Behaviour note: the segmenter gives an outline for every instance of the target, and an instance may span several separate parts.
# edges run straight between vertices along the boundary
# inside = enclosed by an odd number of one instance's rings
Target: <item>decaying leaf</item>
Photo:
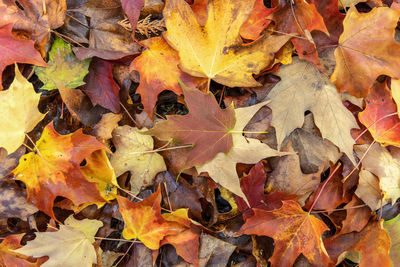
[[[304,112],[310,110],[313,114],[315,122],[320,131],[323,138],[327,139],[340,148],[349,158],[354,164],[353,149],[354,141],[350,133],[352,128],[359,128],[352,114],[342,103],[340,96],[337,92],[335,86],[330,83],[327,77],[311,64],[298,59],[294,59],[293,64],[281,67],[278,71],[281,81],[271,91],[267,97],[272,100],[268,105],[272,110],[272,124],[275,128],[278,144],[278,148],[288,134],[297,128],[301,128],[304,122]]]
[[[400,159],[395,158],[391,155],[387,149],[376,143],[374,143],[368,152],[363,159],[362,165],[362,169],[367,171],[375,175],[380,180],[378,181],[379,187],[375,189],[379,192],[379,188],[383,191],[383,199],[390,203],[394,203],[400,196]],[[360,158],[365,154],[368,148],[368,145],[355,146],[355,150]],[[369,196],[367,195],[357,195],[362,199]],[[374,211],[377,208],[371,207]]]
[[[142,186],[146,186],[151,184],[157,173],[161,172],[166,170],[166,166],[162,157],[157,152],[153,151],[154,147],[152,137],[139,133],[137,128],[133,128],[129,126],[125,125],[116,128],[113,132],[113,138],[112,140],[117,151],[112,155],[110,160],[117,176],[122,174],[127,171],[131,171],[131,177],[130,181],[131,187],[131,191],[135,194],[139,193]]]
[[[239,36],[240,28],[248,17],[256,0],[232,1],[217,0],[208,2],[207,12],[208,16],[205,26],[200,26],[189,5],[183,0],[168,0],[163,12],[166,22],[167,31],[164,35],[167,41],[174,49],[178,51],[181,63],[180,68],[185,72],[196,77],[203,77],[215,80],[217,82],[231,87],[240,86],[260,86],[260,84],[253,79],[252,74],[256,74],[266,67],[272,62],[274,55],[290,38],[290,36],[275,36],[265,37],[252,45],[244,46]]]
[[[40,95],[35,93],[33,86],[20,72],[17,66],[15,66],[15,78],[9,89],[4,91],[0,91],[0,147],[4,147],[7,151],[10,154],[16,151],[20,145],[24,142],[25,134],[29,132],[44,118],[45,114],[39,113],[38,106]]]
[[[95,240],[94,237],[99,228],[103,225],[102,221],[85,219],[80,221],[75,219],[71,216],[64,221],[64,225],[60,225],[60,229],[55,232],[38,232],[35,239],[31,241],[21,248],[14,250],[14,252],[29,256],[38,257],[47,256],[50,258],[42,266],[46,267],[57,266],[76,267],[74,266],[90,267],[97,262],[96,252],[93,244]]]

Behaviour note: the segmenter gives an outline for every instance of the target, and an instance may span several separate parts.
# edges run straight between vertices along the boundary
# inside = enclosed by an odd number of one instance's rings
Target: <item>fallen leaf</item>
[[[93,245],[95,241],[94,237],[99,228],[103,225],[102,221],[85,219],[81,221],[74,219],[72,215],[65,221],[64,225],[60,225],[60,229],[55,232],[37,232],[35,240],[28,241],[26,245],[21,248],[12,251],[28,256],[39,257],[48,256],[49,260],[42,264],[43,267],[60,266],[71,267],[75,266],[90,267],[97,262],[97,258],[95,249]]]
[[[154,37],[141,42],[148,48],[144,52],[133,60],[130,66],[130,71],[135,70],[140,73],[140,84],[135,93],[141,94],[141,101],[147,114],[149,114],[150,118],[153,118],[153,110],[156,103],[158,94],[165,90],[169,90],[179,95],[183,94],[181,87],[178,82],[178,79],[183,82],[187,86],[193,88],[206,79],[192,77],[178,68],[179,61],[179,57],[178,53],[168,45],[162,37]]]
[[[360,232],[354,232],[343,235],[339,235],[329,238],[324,241],[324,244],[329,255],[334,261],[336,263],[342,260],[341,255],[345,252],[359,252],[361,255],[360,267],[371,266],[392,266],[391,262],[389,258],[390,238],[387,232],[382,228],[383,220],[378,221],[372,221]],[[375,244],[372,247],[371,244]]]
[[[400,215],[397,215],[396,217],[390,220],[386,221],[383,222],[383,227],[388,233],[390,238],[390,242],[391,246],[390,247],[389,256],[392,262],[393,266],[397,266],[397,264],[400,264],[399,245],[399,243],[400,225],[399,221]]]
[[[316,68],[309,63],[298,59],[294,59],[293,64],[281,67],[278,71],[281,81],[271,91],[267,97],[272,100],[268,105],[272,110],[272,124],[275,128],[278,145],[278,149],[285,138],[296,128],[301,128],[304,122],[304,112],[310,110],[313,114],[315,122],[320,131],[323,138],[327,139],[340,148],[349,158],[355,164],[353,153],[353,144],[355,143],[351,135],[351,129],[355,128],[359,128],[353,115],[342,103],[340,96],[337,92],[335,86],[330,83],[327,77]]]
[[[151,184],[157,173],[168,170],[167,169],[162,156],[155,152],[153,152],[154,146],[152,137],[139,133],[137,128],[133,128],[127,125],[117,127],[113,132],[113,143],[116,148],[116,152],[111,157],[110,162],[114,169],[117,176],[119,176],[125,172],[130,170],[131,176],[130,182],[131,188],[131,193],[137,195],[143,186],[147,186]]]
[[[396,104],[392,101],[391,93],[385,83],[377,83],[370,89],[370,93],[366,99],[366,107],[358,116],[361,123],[366,126],[373,137],[376,141],[384,145],[389,145],[400,146],[400,137],[399,133],[400,125],[400,120],[399,116],[393,113],[397,112]]]
[[[359,13],[353,5],[347,12],[346,16],[343,22],[344,27],[344,31],[340,37],[338,47],[335,51],[336,65],[334,72],[331,77],[331,82],[334,83],[340,92],[347,92],[357,97],[366,97],[372,84],[379,75],[385,75],[396,78],[400,78],[400,63],[391,59],[400,56],[400,45],[394,39],[395,30],[400,12],[386,7],[373,8],[369,13]]]
[[[38,211],[38,210],[34,205],[30,203],[26,203],[26,192],[13,181],[8,180],[0,181],[0,196],[1,200],[0,204],[0,218],[7,218],[11,217],[11,218],[15,217],[24,220],[31,215]]]
[[[387,149],[376,143],[374,143],[368,152],[364,157],[362,163],[362,169],[372,173],[378,177],[379,181],[379,185],[383,192],[384,200],[390,203],[394,203],[400,196],[400,159],[395,158],[391,155]],[[355,151],[360,158],[365,154],[368,148],[368,145],[360,145],[355,147]],[[359,195],[360,198],[363,199],[363,197]],[[375,210],[372,206],[371,209]]]
[[[314,4],[317,10],[323,18],[326,27],[329,33],[329,36],[325,33],[318,31],[313,31],[312,36],[317,46],[317,48],[321,48],[321,50],[326,47],[332,45],[338,45],[339,38],[343,31],[343,22],[345,15],[339,11],[338,6],[338,2],[342,2],[342,0],[335,0],[323,1],[313,0],[309,2]],[[318,55],[321,56],[321,54]]]
[[[129,20],[133,34],[132,35],[133,39],[135,39],[134,35],[137,23],[138,20],[140,15],[140,11],[144,5],[146,1],[144,0],[137,0],[133,1],[129,0],[121,0],[122,9],[127,16]]]
[[[388,202],[384,199],[384,195],[380,186],[379,178],[367,170],[361,169],[359,173],[359,182],[355,194],[374,211],[378,209],[382,206]]]
[[[36,1],[32,0],[18,1],[1,0],[0,4],[3,8],[0,9],[0,16],[2,19],[0,26],[10,23],[13,24],[12,30],[23,35],[27,34],[31,39],[35,40],[36,45],[44,58],[47,43],[53,30],[58,28],[63,25],[66,15],[67,6],[65,0],[52,0]]]
[[[292,35],[291,41],[295,48],[299,57],[307,60],[314,64],[319,64],[318,55],[315,44],[311,37],[311,32],[317,30],[329,35],[329,33],[322,17],[318,12],[314,4],[311,4],[304,0],[295,0],[288,2],[281,2],[283,3],[276,12],[270,15],[270,18],[275,21],[277,26],[275,30],[281,32]],[[300,38],[296,38],[297,34]]]
[[[323,168],[320,167],[317,173],[305,174],[302,173],[300,166],[299,156],[293,153],[294,151],[290,145],[283,150],[293,154],[281,157],[275,169],[268,175],[268,179],[266,185],[269,191],[283,191],[289,194],[294,194],[307,197],[317,188],[320,181],[320,176]]]
[[[242,227],[235,235],[245,234],[263,236],[268,236],[274,239],[275,243],[274,253],[270,259],[272,266],[292,266],[298,256],[302,254],[308,259],[311,264],[317,264],[323,266],[329,266],[331,261],[326,251],[321,238],[322,233],[329,229],[324,223],[315,217],[303,211],[298,203],[291,200],[283,201],[283,205],[280,209],[269,211],[258,209],[253,209],[255,215],[247,219]]]
[[[339,234],[345,234],[350,233],[354,231],[359,232],[367,225],[372,213],[371,209],[367,206],[359,207],[365,203],[360,200],[357,196],[353,195],[352,200],[347,204],[343,207],[346,211],[346,218],[342,222],[342,227]]]
[[[99,106],[93,106],[88,96],[83,93],[80,89],[75,89],[64,86],[60,84],[57,84],[57,87],[63,101],[72,117],[83,123],[85,125],[90,126],[94,125],[101,120],[102,114],[108,112]]]
[[[338,6],[340,10],[350,7],[354,5],[354,6],[359,3],[361,2],[365,2],[368,0],[339,0],[338,2]]]
[[[274,36],[266,37],[250,46],[244,46],[239,36],[240,28],[246,20],[249,15],[254,4],[255,0],[235,1],[231,1],[227,2],[222,0],[210,1],[207,10],[208,14],[207,21],[204,27],[199,25],[189,5],[183,0],[168,0],[163,12],[166,22],[167,32],[163,34],[167,41],[174,49],[178,51],[181,62],[179,67],[184,71],[195,77],[205,77],[230,87],[241,86],[251,87],[260,85],[251,75],[256,74],[271,63],[276,52],[289,40],[290,36]],[[220,38],[222,33],[227,37]]]
[[[21,247],[20,242],[24,234],[17,234],[13,235],[9,235],[1,242],[0,247],[0,266],[5,267],[10,267],[14,266],[23,267],[38,267],[40,263],[36,262],[30,257],[25,256],[21,254],[16,253],[12,251]]]
[[[210,266],[226,266],[232,253],[235,251],[236,246],[212,236],[204,233],[200,237],[199,260],[199,266],[203,267]]]
[[[182,88],[185,98],[185,102],[189,110],[189,114],[184,116],[177,115],[171,116],[167,116],[167,120],[159,122],[151,129],[146,132],[146,134],[155,135],[159,140],[168,141],[172,140],[181,145],[192,144],[193,148],[188,153],[184,170],[193,166],[199,166],[213,158],[220,152],[224,153],[228,153],[232,146],[232,132],[234,128],[236,120],[235,116],[235,112],[232,106],[224,110],[219,107],[214,97],[211,93],[205,94],[197,90],[185,86]]]
[[[297,152],[299,157],[301,169],[304,173],[317,173],[321,165],[329,166],[329,162],[337,162],[341,155],[336,147],[331,142],[327,140],[323,140],[319,135],[316,135],[304,129],[304,127],[300,129],[295,129],[290,136],[290,140],[292,141],[292,145],[293,149]]]
[[[267,26],[270,24],[271,20],[266,18],[277,9],[273,8],[269,9],[265,7],[263,0],[255,0],[254,6],[252,11],[249,16],[240,29],[240,35],[245,39],[252,40],[256,40]]]
[[[39,112],[38,107],[40,95],[36,93],[33,86],[20,72],[16,64],[15,69],[15,77],[13,82],[7,90],[0,91],[0,122],[1,126],[0,135],[0,147],[4,147],[7,151],[10,154],[16,151],[20,145],[24,142],[25,134],[29,132],[44,118],[45,114]]]
[[[74,56],[72,52],[71,45],[66,43],[60,38],[56,38],[49,53],[49,60],[48,62],[49,68],[39,67],[35,67],[35,73],[44,84],[41,88],[43,90],[50,90],[57,89],[57,84],[59,84],[71,88],[75,88],[84,84],[83,79],[87,74],[90,61],[90,59],[81,61]]]
[[[286,153],[279,152],[273,149],[256,139],[246,138],[242,133],[244,128],[257,111],[268,103],[263,102],[249,107],[234,109],[236,120],[236,122],[233,128],[230,132],[232,133],[233,143],[232,147],[227,155],[221,152],[216,155],[213,159],[200,166],[196,166],[198,173],[207,172],[213,180],[232,192],[246,200],[246,197],[241,190],[239,178],[236,171],[236,163],[252,164],[256,163],[265,158],[285,155]]]
[[[121,120],[122,116],[121,114],[107,113],[103,114],[101,119],[93,128],[93,130],[95,134],[98,139],[104,141],[112,138],[112,132],[117,126],[118,128],[118,122]]]
[[[89,48],[112,51],[124,52],[129,54],[133,54],[137,53],[140,47],[139,44],[135,43],[132,38],[132,33],[120,25],[119,22],[125,19],[120,1],[112,0],[89,0],[85,5],[84,11],[83,13],[90,18],[90,22],[89,26],[90,30],[89,37]]]
[[[304,208],[309,210],[318,197],[318,199],[313,208],[315,210],[327,210],[329,214],[340,205],[347,202],[351,201],[352,193],[347,191],[342,181],[343,178],[341,174],[343,169],[341,165],[338,170],[333,174],[328,182],[325,181],[319,184],[318,188],[314,192],[308,199],[306,204]],[[330,172],[336,169],[335,165],[331,164],[330,168]]]
[[[119,209],[125,223],[125,227],[122,233],[123,237],[128,240],[137,238],[147,247],[153,250],[160,248],[160,241],[166,236],[170,234],[177,234],[180,230],[173,227],[174,225],[165,221],[161,215],[161,209],[160,202],[161,200],[160,189],[159,189],[149,197],[140,202],[134,203],[123,197],[117,196],[119,207]]]
[[[35,151],[27,154],[20,158],[19,165],[12,171],[12,175],[17,179],[25,183],[28,194],[27,201],[31,201],[42,211],[53,218],[55,217],[53,211],[53,202],[57,196],[62,196],[68,198],[77,206],[85,203],[100,202],[104,201],[97,189],[96,184],[88,181],[80,170],[79,164],[92,153],[97,150],[103,149],[104,145],[97,141],[94,137],[83,134],[81,129],[69,135],[61,135],[56,132],[50,122],[45,128],[40,139],[36,142]]]
[[[98,208],[102,207],[105,203],[115,199],[115,195],[117,194],[117,189],[119,186],[117,181],[116,176],[109,160],[106,154],[105,150],[98,150],[93,152],[90,156],[86,158],[86,163],[82,168],[81,166],[81,171],[87,180],[92,183],[96,184],[97,190],[105,201],[99,202],[94,203],[98,206]],[[83,206],[87,206],[93,203],[88,203]]]
[[[35,50],[34,46],[34,42],[30,40],[26,40],[15,37],[11,32],[13,24],[7,24],[7,25],[0,27],[0,49],[3,51],[7,51],[7,53],[0,53],[0,77],[2,74],[6,66],[17,62],[22,63],[32,64],[44,67],[47,67],[47,64],[43,60],[39,52]],[[2,79],[0,78],[0,89],[1,91],[3,88],[1,83]]]
[[[113,63],[96,57],[94,57],[90,63],[89,69],[89,73],[85,79],[86,85],[83,90],[89,97],[93,105],[99,105],[103,107],[108,109],[114,113],[120,113],[120,101],[119,94],[120,88],[114,80],[112,71]]]

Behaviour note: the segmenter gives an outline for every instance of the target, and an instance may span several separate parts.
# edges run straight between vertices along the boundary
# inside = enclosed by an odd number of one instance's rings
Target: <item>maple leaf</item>
[[[353,128],[359,128],[353,115],[342,103],[340,96],[337,92],[335,86],[330,83],[327,77],[316,68],[309,63],[295,58],[292,65],[284,66],[279,69],[277,74],[280,76],[281,80],[271,91],[267,97],[272,100],[268,105],[272,110],[272,119],[271,123],[275,128],[278,147],[279,148],[284,139],[296,128],[301,128],[304,122],[304,112],[308,110],[312,112],[314,117],[315,123],[319,129],[323,138],[327,139],[340,148],[340,150],[346,154],[350,160],[354,163],[353,150],[354,141],[350,132]]]
[[[232,105],[224,110],[221,110],[212,93],[204,94],[197,90],[184,86],[182,88],[184,94],[186,103],[189,110],[189,114],[184,116],[176,115],[172,116],[168,116],[166,121],[159,122],[151,129],[144,133],[156,136],[158,139],[167,141],[171,139],[180,144],[193,144],[193,148],[188,153],[184,169],[194,166],[199,166],[212,159],[220,152],[225,153],[229,152],[233,144],[231,131],[234,129],[236,121],[235,112]]]
[[[287,153],[282,153],[273,149],[256,139],[243,137],[243,130],[255,113],[262,107],[266,105],[266,101],[249,107],[234,109],[236,121],[234,127],[230,132],[232,136],[232,147],[227,154],[220,152],[211,160],[200,166],[196,166],[197,172],[207,172],[212,179],[235,194],[246,200],[246,197],[241,190],[239,178],[236,171],[236,164],[239,163],[252,164],[256,163],[262,159],[277,156],[284,155]]]
[[[400,137],[399,133],[400,127],[400,117],[393,114],[397,112],[396,104],[392,100],[391,94],[385,82],[383,83],[377,83],[370,89],[370,93],[366,99],[366,108],[358,114],[359,119],[362,124],[366,126],[373,137],[376,141],[384,145],[392,145],[400,147]]]
[[[362,163],[362,169],[367,171],[375,175],[380,179],[378,183],[379,187],[375,189],[380,193],[380,189],[382,190],[384,195],[384,199],[390,203],[392,203],[397,200],[400,196],[400,159],[392,156],[387,149],[383,147],[376,143],[374,143],[367,154],[364,157]],[[355,151],[360,158],[367,152],[368,145],[361,145],[355,147]],[[356,193],[360,198],[364,200],[364,197],[369,197],[357,193],[357,190]],[[376,209],[376,207],[371,207],[372,211]],[[371,185],[373,183],[368,183]]]
[[[37,267],[41,264],[37,262],[32,262],[31,258],[21,254],[16,253],[12,251],[21,247],[20,242],[22,238],[25,234],[17,234],[13,235],[9,235],[1,242],[0,247],[0,266],[5,267],[10,267],[14,266],[23,267]]]
[[[64,23],[67,5],[65,0],[45,0],[41,1],[29,0],[20,1],[0,0],[0,16],[2,19],[0,22],[0,26],[11,23],[13,24],[13,31],[24,36],[28,35],[31,39],[35,40],[36,45],[43,57],[46,55],[45,48],[48,41],[51,35],[52,30],[61,27]]]
[[[44,67],[49,66],[43,60],[39,52],[35,50],[33,41],[21,39],[14,36],[11,31],[12,29],[12,24],[7,24],[7,25],[0,27],[0,49],[5,52],[0,53],[0,77],[2,74],[6,66],[17,62],[22,63],[32,64]],[[0,89],[1,91],[3,88],[1,83],[2,79],[0,78]]]
[[[273,8],[269,9],[265,7],[263,0],[255,0],[254,6],[252,11],[249,16],[240,29],[240,35],[245,39],[253,40],[257,39],[264,29],[270,24],[271,20],[266,18],[277,9]]]
[[[111,157],[110,161],[115,171],[117,176],[119,176],[127,171],[131,171],[131,178],[130,182],[131,186],[131,191],[135,194],[139,193],[141,188],[144,186],[150,185],[157,173],[167,170],[163,157],[157,153],[152,151],[154,147],[154,142],[152,137],[141,134],[137,131],[138,129],[126,125],[117,127],[113,132],[113,143],[116,148],[116,150]]]
[[[198,84],[206,80],[202,78],[196,78],[181,71],[178,67],[179,61],[179,54],[167,44],[163,38],[159,37],[154,37],[141,42],[148,48],[142,54],[133,60],[130,66],[130,71],[135,70],[140,73],[140,84],[135,93],[141,94],[141,101],[147,114],[152,118],[153,116],[153,110],[157,100],[157,95],[163,91],[168,90],[172,91],[178,95],[182,94],[182,90],[177,79],[181,80],[186,86],[193,88]]]
[[[73,214],[65,220],[64,225],[60,225],[60,229],[55,232],[41,232],[35,233],[36,237],[33,241],[28,241],[26,245],[13,251],[24,255],[36,257],[48,256],[50,259],[40,266],[44,267],[58,266],[73,267],[78,266],[87,267],[91,267],[93,263],[97,263],[97,257],[95,249],[93,245],[95,241],[94,237],[98,230],[103,225],[102,221],[85,219],[80,221],[73,218]]]
[[[107,113],[102,115],[101,119],[93,128],[95,134],[98,139],[104,141],[112,138],[112,132],[117,126],[118,128],[118,123],[121,119],[122,118],[122,114]]]
[[[340,92],[347,92],[357,97],[366,97],[372,84],[379,75],[387,75],[396,78],[400,78],[400,62],[391,59],[400,57],[400,45],[394,39],[395,30],[400,12],[386,7],[375,8],[368,13],[359,13],[353,5],[347,12],[346,16],[343,22],[344,28],[343,34],[340,36],[338,48],[335,49],[336,66],[331,78],[332,83],[334,83]]]
[[[275,30],[279,32],[290,34],[297,34],[303,38],[297,38],[295,37],[291,40],[296,50],[299,57],[307,60],[314,64],[319,64],[318,54],[316,50],[314,41],[312,41],[311,32],[317,30],[329,35],[329,33],[324,23],[322,16],[318,12],[314,4],[310,4],[303,0],[296,0],[292,1],[283,1],[285,4],[278,9],[279,10],[270,15],[270,18],[275,21],[277,26]]]
[[[24,141],[26,133],[30,132],[45,115],[39,112],[38,107],[40,95],[35,93],[33,86],[20,72],[17,65],[15,65],[15,75],[13,83],[10,86],[8,90],[0,91],[0,123],[1,127],[0,132],[0,147],[3,147],[7,150],[8,154],[14,153]]]
[[[12,171],[12,175],[26,184],[28,196],[27,200],[32,202],[42,211],[54,218],[53,207],[53,202],[57,196],[63,196],[73,201],[76,206],[84,203],[105,202],[99,193],[95,183],[89,182],[81,172],[79,166],[82,161],[95,151],[100,149],[104,149],[104,145],[96,140],[94,137],[83,134],[81,129],[71,134],[65,135],[58,134],[50,123],[44,129],[41,137],[36,143],[36,151],[27,154],[20,158],[19,165]]]
[[[398,215],[394,218],[383,222],[383,227],[388,233],[391,241],[390,243],[391,245],[389,253],[390,258],[394,266],[396,266],[400,263],[399,244],[400,228],[400,224],[399,219],[400,221],[400,215]]]
[[[339,1],[338,2],[338,7],[340,10],[345,9],[354,5],[354,6],[359,3],[361,2],[365,2],[368,0],[341,0]]]
[[[367,225],[369,220],[371,216],[371,210],[368,206],[360,207],[360,205],[364,205],[364,202],[355,195],[353,195],[352,200],[348,204],[343,207],[346,211],[346,219],[342,221],[342,227],[339,234],[344,234],[349,233],[355,231],[359,232]]]
[[[63,86],[71,88],[75,88],[79,86],[85,84],[82,79],[87,75],[90,62],[90,59],[88,59],[81,61],[74,56],[72,52],[71,45],[66,43],[60,38],[57,37],[55,40],[49,53],[49,60],[48,62],[49,68],[35,67],[35,73],[38,77],[44,84],[40,89],[46,90],[50,90],[57,89],[57,84],[63,85]]]
[[[143,201],[137,203],[133,203],[126,198],[117,195],[117,199],[119,206],[119,210],[125,223],[125,227],[122,234],[125,239],[133,239],[138,238],[147,247],[154,250],[160,248],[160,241],[166,236],[170,234],[176,234],[180,231],[172,224],[167,222],[161,215],[161,208],[160,204],[161,198],[160,186],[157,191]]]
[[[283,205],[280,209],[269,211],[253,208],[255,215],[247,219],[236,235],[247,234],[251,235],[268,236],[274,239],[275,243],[274,253],[270,259],[272,266],[292,266],[298,256],[302,254],[306,257],[311,264],[317,264],[323,266],[329,266],[331,261],[325,249],[321,236],[328,228],[324,223],[315,217],[303,211],[298,203],[291,200],[283,201]]]
[[[359,252],[361,255],[360,267],[371,266],[392,266],[389,258],[390,238],[387,232],[382,227],[383,219],[378,221],[372,221],[360,232],[354,232],[342,235],[337,235],[325,240],[324,243],[330,257],[336,262],[342,253],[351,251]]]
[[[166,22],[167,31],[164,35],[167,41],[174,49],[178,51],[181,63],[179,67],[184,71],[195,77],[204,77],[215,80],[217,82],[231,87],[242,86],[252,87],[261,85],[251,75],[256,74],[272,62],[274,55],[290,38],[290,36],[275,36],[265,37],[251,45],[244,46],[239,35],[240,28],[248,17],[254,4],[255,0],[232,1],[217,0],[213,1],[209,1],[207,10],[208,14],[207,21],[204,27],[199,25],[189,5],[183,0],[168,0],[163,11]]]
[[[120,113],[120,101],[119,94],[120,88],[114,80],[112,70],[114,63],[95,57],[91,61],[89,67],[89,75],[85,78],[86,84],[85,88],[83,90],[89,97],[94,106],[95,105],[98,104],[103,107],[106,108],[115,113]],[[84,77],[87,73],[85,64],[85,66],[86,74],[81,77]]]

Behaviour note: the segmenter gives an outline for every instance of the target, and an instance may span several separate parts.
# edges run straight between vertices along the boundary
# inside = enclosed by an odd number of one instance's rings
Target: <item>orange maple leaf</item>
[[[391,94],[385,82],[383,83],[377,83],[370,89],[370,93],[366,99],[366,108],[358,114],[360,122],[367,127],[374,139],[381,144],[388,145],[400,146],[400,121],[399,116],[392,114],[397,112],[397,108],[396,105],[392,99]]]
[[[32,202],[42,211],[54,218],[53,208],[55,197],[60,196],[68,198],[76,205],[90,202],[104,202],[96,186],[96,183],[89,182],[80,170],[80,163],[91,154],[95,151],[105,148],[103,144],[97,141],[95,137],[83,134],[81,129],[73,133],[66,135],[61,135],[55,131],[51,122],[44,129],[41,137],[36,144],[36,151],[27,154],[20,158],[19,164],[12,172],[16,179],[25,183],[27,188],[27,200]]]
[[[315,217],[303,211],[299,204],[292,200],[283,201],[283,205],[280,209],[269,211],[258,209],[253,209],[255,215],[247,219],[245,223],[237,233],[236,235],[246,234],[255,235],[265,235],[273,238],[275,242],[274,252],[270,260],[273,266],[292,266],[296,259],[301,253],[309,260],[311,264],[317,264],[320,266],[329,266],[331,261],[324,247],[321,236],[324,231],[329,230],[326,225]]]

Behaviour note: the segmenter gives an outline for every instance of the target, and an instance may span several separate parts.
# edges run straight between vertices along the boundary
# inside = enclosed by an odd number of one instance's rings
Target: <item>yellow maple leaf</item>
[[[22,75],[16,64],[15,69],[15,78],[8,90],[0,91],[0,123],[1,127],[0,132],[0,146],[6,149],[9,154],[15,152],[25,139],[25,133],[30,132],[45,115],[39,112],[38,107],[40,96],[40,94],[36,94],[32,84]]]
[[[48,256],[50,259],[40,266],[46,267],[55,266],[73,267],[77,266],[86,267],[91,267],[93,263],[97,263],[97,258],[95,249],[93,245],[95,240],[94,237],[98,230],[103,225],[102,221],[85,219],[83,220],[76,220],[71,215],[60,228],[57,232],[42,232],[36,233],[36,238],[29,242],[23,247],[13,251],[28,256],[39,257]]]
[[[219,83],[232,87],[243,86],[250,87],[261,86],[252,76],[271,64],[275,53],[289,40],[291,36],[266,36],[252,45],[243,45],[239,32],[242,25],[247,19],[252,10],[255,0],[230,1],[218,0],[208,2],[208,14],[207,21],[204,27],[199,25],[193,12],[188,4],[183,0],[168,0],[163,12],[166,22],[167,33],[163,35],[169,44],[179,52],[181,69],[193,76],[212,79]]]

